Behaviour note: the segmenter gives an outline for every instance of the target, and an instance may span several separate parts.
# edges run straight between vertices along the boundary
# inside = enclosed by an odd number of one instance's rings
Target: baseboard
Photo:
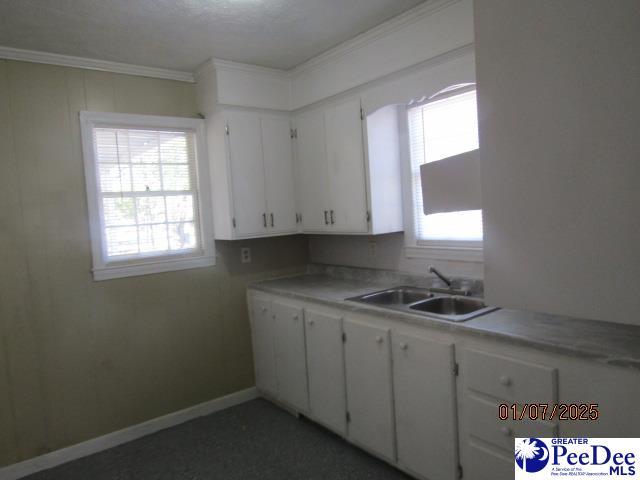
[[[93,454],[131,441],[170,427],[234,406],[259,397],[256,387],[252,387],[175,412],[117,431],[74,445],[39,456],[25,461],[0,468],[0,480],[16,480],[28,475],[60,465],[67,462]]]

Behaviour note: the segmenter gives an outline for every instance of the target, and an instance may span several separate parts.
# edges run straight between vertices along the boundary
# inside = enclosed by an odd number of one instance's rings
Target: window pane
[[[412,188],[415,236],[419,240],[482,240],[482,215],[480,210],[471,211],[442,213],[426,216],[423,212],[423,204],[420,165],[477,149],[478,141],[476,95],[475,91],[471,91],[409,109],[408,116],[412,181]]]
[[[452,212],[433,214],[425,216],[423,222],[426,235],[426,239],[435,240],[457,240],[482,241],[482,210],[472,210],[470,211]]]
[[[99,167],[100,187],[102,192],[124,192],[131,191],[131,169],[129,165],[107,164],[100,164]]]
[[[100,162],[118,162],[118,152],[116,131],[113,129],[108,129],[100,128],[94,130],[94,136],[95,148],[99,163]]]
[[[135,216],[134,199],[125,197],[123,198],[103,198],[103,209],[105,225],[106,226],[136,225]]]
[[[134,225],[133,227],[106,227],[106,232],[107,254],[111,256],[138,254],[138,242],[137,229]]]
[[[97,167],[103,218],[105,248],[108,259],[116,260],[120,257],[134,257],[141,254],[166,254],[176,251],[197,249],[200,245],[196,211],[197,192],[193,191],[196,185],[194,137],[193,132],[116,128],[94,128],[93,133],[97,158]],[[186,191],[190,193],[175,195],[171,193]],[[104,196],[112,193],[118,193],[118,196]]]
[[[183,222],[185,223],[169,224],[169,241],[171,250],[195,249],[197,245],[197,241],[194,223],[190,222]]]
[[[157,165],[132,165],[133,189],[135,191],[157,191],[161,190],[160,167]]]
[[[170,222],[177,222],[192,221],[194,217],[193,199],[193,195],[179,195],[177,196],[170,196],[166,197],[167,213],[167,220]]]
[[[160,224],[158,225],[150,225],[142,226],[138,229],[140,245],[140,252],[144,253],[164,251],[168,250],[167,224]]]
[[[190,177],[188,165],[162,165],[162,171],[164,187],[164,190],[173,191],[182,191],[190,189]]]
[[[136,130],[129,130],[129,149],[132,163],[157,163],[159,160],[158,137],[158,132],[154,131]]]
[[[160,144],[160,158],[163,163],[187,163],[190,147],[188,140],[188,135],[184,132],[159,132]]]
[[[136,203],[138,220],[138,224],[161,223],[166,222],[165,207],[164,196],[154,196],[152,197],[138,197]]]

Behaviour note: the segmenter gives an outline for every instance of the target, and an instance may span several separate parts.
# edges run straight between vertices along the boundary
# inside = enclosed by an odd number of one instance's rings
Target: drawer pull
[[[499,379],[499,383],[504,386],[509,386],[512,384],[512,380],[507,376],[501,376]]]
[[[512,434],[512,429],[506,426],[502,426],[501,428],[501,432],[506,436],[510,437]]]
[[[379,344],[381,344],[383,341],[383,337],[381,336],[377,336],[376,338],[376,342]]]
[[[400,343],[400,349],[406,351],[408,348],[409,347],[407,343]]]

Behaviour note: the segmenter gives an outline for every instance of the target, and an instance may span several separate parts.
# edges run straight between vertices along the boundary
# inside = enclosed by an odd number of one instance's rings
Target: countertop
[[[368,314],[406,323],[501,340],[513,344],[527,346],[545,351],[586,358],[609,365],[640,370],[640,327],[629,325],[508,309],[501,309],[464,322],[452,322],[420,315],[391,310],[346,300],[348,298],[394,286],[417,284],[392,276],[359,275],[346,278],[325,273],[309,273],[301,275],[252,283],[249,288],[295,299],[320,303],[350,311]]]

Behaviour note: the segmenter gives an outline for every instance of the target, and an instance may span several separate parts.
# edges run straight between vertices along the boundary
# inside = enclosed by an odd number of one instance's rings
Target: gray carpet
[[[24,478],[30,480],[261,480],[317,479],[328,480],[348,479],[353,480],[408,480],[408,477],[381,461],[348,444],[344,440],[307,420],[295,418],[266,401],[259,399],[177,426],[97,454]]]

